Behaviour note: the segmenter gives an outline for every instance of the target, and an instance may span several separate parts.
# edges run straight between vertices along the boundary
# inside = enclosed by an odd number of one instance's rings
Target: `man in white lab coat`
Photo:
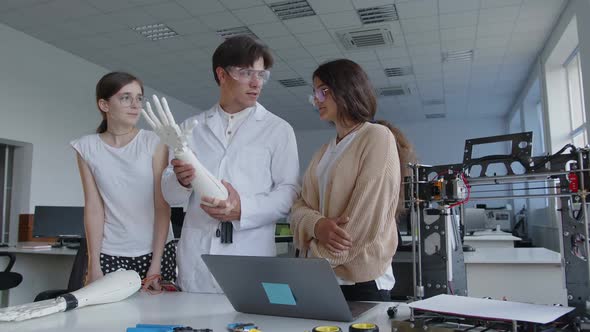
[[[189,145],[203,165],[216,177],[223,180],[229,192],[228,200],[217,202],[217,207],[204,206],[197,192],[192,190],[190,183],[194,176],[194,169],[189,165],[175,159],[164,173],[162,179],[162,189],[165,199],[172,205],[188,204],[177,253],[178,282],[183,291],[193,292],[218,293],[222,292],[202,260],[201,254],[276,256],[276,249],[274,239],[276,221],[286,216],[298,192],[299,161],[294,131],[287,122],[265,109],[257,100],[264,84],[269,78],[269,69],[273,62],[269,49],[258,41],[246,36],[239,36],[228,39],[218,47],[213,56],[213,72],[220,89],[220,101],[210,109],[185,121],[199,121],[189,140]],[[221,223],[231,223],[233,227],[232,243],[222,243],[220,236]],[[237,271],[235,280],[239,282],[239,273],[248,273],[248,271]]]

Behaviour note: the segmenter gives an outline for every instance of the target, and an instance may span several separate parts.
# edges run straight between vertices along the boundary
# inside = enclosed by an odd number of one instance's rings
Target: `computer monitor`
[[[33,231],[33,237],[49,237],[72,236],[76,236],[81,238],[85,238],[84,219],[84,207],[60,206],[36,206],[35,209]]]

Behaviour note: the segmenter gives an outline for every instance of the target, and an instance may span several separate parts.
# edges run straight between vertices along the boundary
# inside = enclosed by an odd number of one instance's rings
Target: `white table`
[[[565,286],[565,277],[560,254],[545,248],[480,248],[473,252],[465,252],[464,257],[466,269],[468,293],[470,297],[491,297],[495,299],[501,299],[506,298],[507,300],[540,304],[560,304],[567,305],[567,296]]]
[[[514,241],[519,241],[522,239],[511,235],[513,234],[500,231],[484,231],[480,232],[476,232],[472,235],[464,235],[464,244],[469,245],[474,248],[514,248]]]
[[[42,250],[32,249],[25,249],[14,247],[0,248],[0,252],[8,252],[16,254],[16,261],[11,271],[19,273],[23,276],[23,280],[21,284],[15,288],[2,292],[2,301],[0,301],[0,307],[9,306],[32,302],[37,294],[43,291],[55,289],[66,289],[67,287],[73,263],[77,250],[65,248],[54,248]],[[3,269],[8,262],[8,257],[0,257],[0,267]]]
[[[128,327],[134,327],[137,323],[148,324],[174,324],[190,326],[194,328],[209,328],[216,332],[227,331],[227,324],[235,322],[253,322],[264,332],[296,332],[311,331],[313,327],[323,325],[336,325],[341,327],[343,331],[348,331],[349,323],[333,322],[281,317],[246,314],[235,312],[229,302],[224,295],[185,293],[165,293],[157,295],[150,295],[146,293],[139,293],[121,302],[78,309],[72,311],[22,322],[12,323],[0,323],[0,331],[16,331],[21,332],[42,330],[49,332],[78,331],[124,331]],[[385,310],[394,303],[382,303],[361,316],[357,322],[369,322],[377,324],[381,331],[390,331],[392,327]],[[409,317],[409,310],[406,304],[400,304],[398,314],[401,319]]]

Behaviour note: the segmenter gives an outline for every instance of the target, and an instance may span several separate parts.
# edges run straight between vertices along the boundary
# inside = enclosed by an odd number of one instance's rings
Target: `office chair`
[[[64,294],[78,290],[84,286],[85,277],[88,269],[88,265],[87,244],[86,239],[83,238],[80,242],[80,246],[76,255],[74,261],[70,275],[68,284],[67,289],[53,290],[48,290],[40,293],[35,297],[34,302],[52,299]]]
[[[7,290],[16,287],[21,283],[23,278],[21,274],[15,272],[11,272],[11,270],[14,265],[16,258],[15,254],[6,252],[0,252],[0,256],[9,257],[9,262],[7,266],[4,271],[0,272],[0,290]]]

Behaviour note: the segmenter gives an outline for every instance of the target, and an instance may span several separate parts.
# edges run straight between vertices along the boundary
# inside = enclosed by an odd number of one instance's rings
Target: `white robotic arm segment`
[[[49,315],[60,312],[67,311],[86,306],[93,305],[110,303],[123,300],[135,293],[141,288],[141,280],[138,273],[132,270],[118,271],[108,274],[92,283],[76,291],[62,295],[54,299],[9,307],[0,309],[0,321],[20,321]]]
[[[202,165],[188,146],[188,138],[191,134],[196,122],[190,122],[181,128],[176,124],[165,98],[159,99],[154,94],[153,99],[154,105],[159,116],[159,118],[153,113],[150,103],[146,103],[146,110],[142,110],[143,115],[149,124],[164,143],[173,149],[175,158],[192,165],[195,170],[195,177],[191,183],[192,187],[202,196],[206,196],[218,200],[226,200],[228,197],[228,192],[225,186]],[[211,205],[204,202],[205,205]]]

